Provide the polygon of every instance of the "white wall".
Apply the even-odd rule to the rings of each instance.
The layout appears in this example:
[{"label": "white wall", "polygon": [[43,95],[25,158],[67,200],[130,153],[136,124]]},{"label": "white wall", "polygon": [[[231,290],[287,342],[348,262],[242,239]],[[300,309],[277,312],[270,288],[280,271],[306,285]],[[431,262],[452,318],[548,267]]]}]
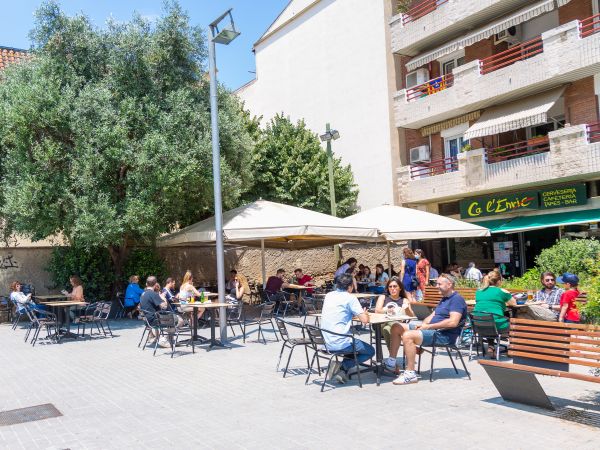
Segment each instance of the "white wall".
[{"label": "white wall", "polygon": [[391,91],[388,82],[389,52],[386,34],[388,28],[384,10],[384,0],[323,0],[255,47],[257,79],[237,92],[253,115],[263,116],[263,125],[277,113],[282,112],[294,121],[304,118],[309,128],[316,132],[323,132],[327,122],[341,133],[341,138],[333,143],[333,151],[347,163],[351,164],[359,191],[359,207],[365,209],[386,203],[393,204],[392,129],[395,133],[391,116]]}]

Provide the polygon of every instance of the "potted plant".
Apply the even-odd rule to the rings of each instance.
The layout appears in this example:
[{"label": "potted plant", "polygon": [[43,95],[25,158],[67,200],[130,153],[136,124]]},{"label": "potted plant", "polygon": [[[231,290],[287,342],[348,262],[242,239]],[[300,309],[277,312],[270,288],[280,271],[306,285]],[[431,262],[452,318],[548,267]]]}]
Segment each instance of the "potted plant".
[{"label": "potted plant", "polygon": [[410,8],[412,1],[413,0],[398,0],[397,9],[397,13],[399,14],[403,14],[408,12]]},{"label": "potted plant", "polygon": [[467,143],[463,145],[460,150],[461,153],[467,152],[472,150],[472,147],[470,143]]},{"label": "potted plant", "polygon": [[529,146],[532,146],[544,144],[548,141],[548,136],[540,135],[536,135],[529,139],[528,140],[527,142]]}]

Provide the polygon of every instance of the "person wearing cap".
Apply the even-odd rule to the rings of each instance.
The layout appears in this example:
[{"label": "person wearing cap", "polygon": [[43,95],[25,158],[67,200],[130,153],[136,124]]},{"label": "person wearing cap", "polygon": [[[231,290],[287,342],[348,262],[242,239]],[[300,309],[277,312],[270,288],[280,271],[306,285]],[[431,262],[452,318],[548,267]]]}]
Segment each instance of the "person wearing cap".
[{"label": "person wearing cap", "polygon": [[572,273],[567,272],[557,278],[557,282],[563,284],[565,288],[565,291],[562,295],[560,301],[560,307],[559,322],[572,323],[580,323],[580,317],[575,300],[580,294],[579,290],[577,289],[579,282],[578,276]]}]

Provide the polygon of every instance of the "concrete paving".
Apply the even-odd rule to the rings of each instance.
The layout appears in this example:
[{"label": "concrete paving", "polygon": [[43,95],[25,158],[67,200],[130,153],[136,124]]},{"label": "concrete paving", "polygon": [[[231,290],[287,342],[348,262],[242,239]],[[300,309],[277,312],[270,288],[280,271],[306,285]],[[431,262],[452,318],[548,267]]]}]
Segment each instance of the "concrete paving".
[{"label": "concrete paving", "polygon": [[[292,372],[284,379],[275,369],[281,344],[270,342],[266,345],[256,342],[255,332],[244,345],[239,337],[232,340],[233,349],[207,351],[206,345],[197,348],[193,355],[190,348],[182,348],[172,360],[163,348],[153,358],[151,350],[142,351],[137,346],[142,330],[141,321],[112,321],[115,337],[31,346],[23,341],[25,329],[11,330],[10,325],[0,325],[0,411],[51,403],[63,414],[59,417],[0,427],[0,448],[13,449],[202,449],[331,449],[378,448],[511,449],[562,448],[597,449],[600,445],[600,396],[595,385],[578,381],[543,377],[541,382],[546,391],[563,408],[553,412],[503,402],[486,374],[475,361],[468,362],[473,380],[454,373],[446,355],[436,358],[435,382],[428,382],[428,371],[423,371],[424,381],[408,386],[394,386],[389,377],[377,388],[373,374],[366,374],[364,387],[360,390],[354,378],[348,385],[331,385],[321,394],[318,373],[305,386],[306,360],[300,348],[292,359]],[[426,368],[429,363],[428,355],[423,361]]]}]

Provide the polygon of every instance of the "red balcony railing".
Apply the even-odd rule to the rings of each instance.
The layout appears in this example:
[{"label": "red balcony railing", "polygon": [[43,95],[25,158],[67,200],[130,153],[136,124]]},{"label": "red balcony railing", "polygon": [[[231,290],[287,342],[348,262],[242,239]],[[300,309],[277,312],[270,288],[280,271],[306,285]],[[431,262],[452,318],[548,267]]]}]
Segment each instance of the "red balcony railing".
[{"label": "red balcony railing", "polygon": [[487,163],[493,163],[546,152],[550,150],[549,140],[548,136],[544,136],[502,146],[486,149]]},{"label": "red balcony railing", "polygon": [[407,101],[411,101],[437,93],[452,86],[454,79],[453,74],[450,73],[430,80],[422,84],[408,88],[406,94]]},{"label": "red balcony railing", "polygon": [[480,71],[482,75],[486,74],[513,64],[519,61],[527,59],[543,52],[543,44],[541,36],[539,36],[531,40],[514,46],[507,50],[483,59],[480,62]]},{"label": "red balcony railing", "polygon": [[437,7],[447,2],[449,0],[424,0],[412,6],[407,12],[403,14],[402,19],[403,26],[410,22],[412,22],[432,12],[437,9]]},{"label": "red balcony railing", "polygon": [[582,38],[589,36],[596,33],[600,31],[600,14],[596,14],[588,18],[581,20],[579,24],[580,34]]},{"label": "red balcony railing", "polygon": [[448,158],[426,162],[416,165],[411,165],[410,172],[411,179],[417,179],[423,177],[427,177],[457,171],[458,169],[458,162],[456,156]]},{"label": "red balcony railing", "polygon": [[587,130],[588,142],[591,143],[599,142],[600,140],[600,122],[596,122],[587,125]]}]

